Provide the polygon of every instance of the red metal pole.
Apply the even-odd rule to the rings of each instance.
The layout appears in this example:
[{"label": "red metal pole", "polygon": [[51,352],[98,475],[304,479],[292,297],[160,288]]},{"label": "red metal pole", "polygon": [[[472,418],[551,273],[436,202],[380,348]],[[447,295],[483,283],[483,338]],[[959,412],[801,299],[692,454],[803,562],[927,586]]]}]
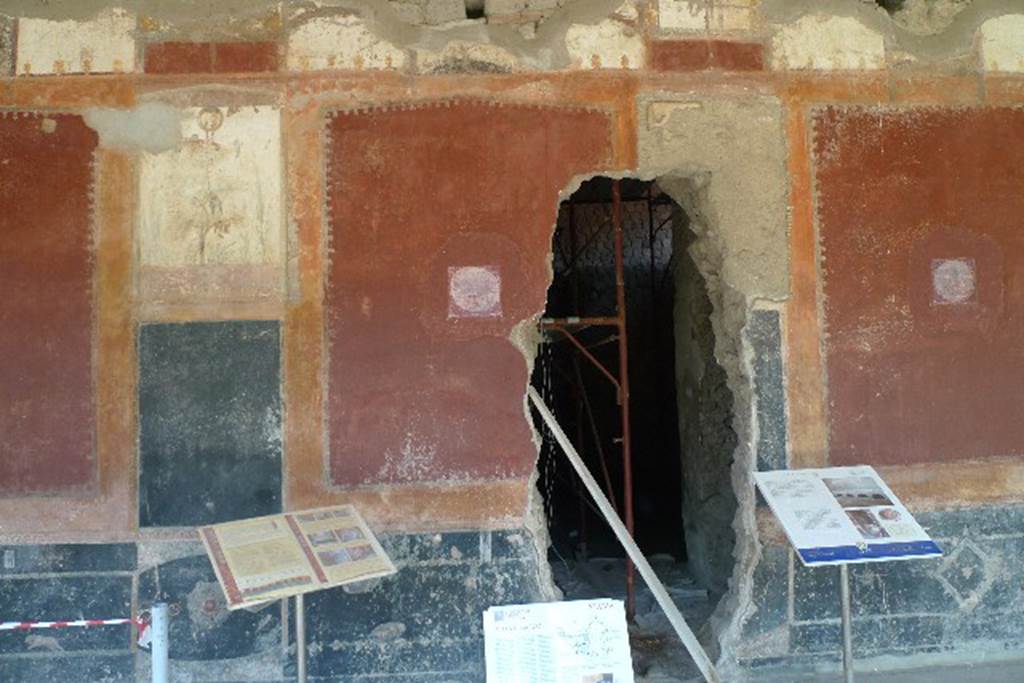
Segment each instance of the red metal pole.
[{"label": "red metal pole", "polygon": [[[630,432],[630,390],[628,370],[628,350],[623,253],[623,237],[621,207],[621,185],[619,180],[614,180],[612,188],[612,201],[615,259],[616,293],[616,309],[619,332],[619,387],[622,421],[623,498],[626,528],[630,535],[634,536],[633,495]],[[635,614],[635,585],[634,566],[632,560],[627,557],[626,570],[626,606],[627,620],[633,621]]]}]

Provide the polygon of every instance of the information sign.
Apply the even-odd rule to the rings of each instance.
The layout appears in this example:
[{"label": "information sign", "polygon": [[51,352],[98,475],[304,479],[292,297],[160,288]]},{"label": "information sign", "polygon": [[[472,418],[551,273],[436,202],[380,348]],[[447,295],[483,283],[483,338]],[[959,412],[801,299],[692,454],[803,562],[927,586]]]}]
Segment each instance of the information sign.
[{"label": "information sign", "polygon": [[899,560],[943,555],[940,549],[870,466],[818,469],[781,470],[755,473],[755,480],[768,505],[778,519],[804,565],[840,564]]},{"label": "information sign", "polygon": [[353,505],[337,506],[255,518],[203,527],[199,531],[227,600],[228,609],[235,609],[356,581],[395,573],[395,568]]}]

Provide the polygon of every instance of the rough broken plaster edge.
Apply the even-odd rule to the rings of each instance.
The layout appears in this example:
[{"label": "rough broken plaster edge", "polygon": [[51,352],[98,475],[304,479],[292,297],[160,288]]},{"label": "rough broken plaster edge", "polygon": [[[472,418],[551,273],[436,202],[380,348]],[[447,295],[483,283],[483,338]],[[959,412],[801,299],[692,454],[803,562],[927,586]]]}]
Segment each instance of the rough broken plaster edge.
[{"label": "rough broken plaster edge", "polygon": [[762,0],[761,10],[766,32],[770,34],[806,15],[823,15],[833,17],[849,17],[882,35],[889,68],[901,53],[926,63],[966,60],[973,66],[980,65],[977,47],[977,35],[984,21],[1004,15],[1020,14],[1022,10],[1020,0],[975,0],[956,16],[946,29],[936,34],[917,34],[901,26],[883,9],[873,3],[857,2],[850,0]]},{"label": "rough broken plaster edge", "polygon": [[712,305],[711,323],[715,336],[715,358],[726,372],[728,385],[733,397],[733,428],[737,436],[730,476],[737,507],[732,526],[735,536],[733,573],[729,580],[729,589],[719,602],[709,620],[712,634],[712,655],[718,657],[718,666],[728,681],[738,675],[733,654],[743,625],[753,612],[753,573],[760,558],[760,547],[754,511],[756,502],[753,487],[753,473],[756,468],[755,455],[756,422],[753,418],[753,352],[744,332],[753,302],[724,279],[722,265],[730,254],[709,210],[711,205],[706,195],[709,184],[714,182],[712,172],[695,172],[691,169],[682,169],[651,177],[686,213],[690,220],[690,228],[696,236],[688,251],[705,282]]},{"label": "rough broken plaster edge", "polygon": [[[734,565],[728,588],[708,622],[721,667],[730,674],[726,679],[741,679],[743,674],[734,657],[744,625],[756,609],[753,599],[753,574],[760,560],[760,542],[756,524],[753,473],[756,469],[756,444],[753,430],[754,390],[751,348],[745,334],[747,319],[755,301],[768,298],[760,292],[739,290],[723,274],[739,270],[727,267],[736,248],[730,249],[706,192],[714,183],[714,167],[661,161],[644,164],[642,156],[639,171],[643,179],[653,178],[688,214],[695,237],[689,252],[706,285],[713,308],[711,318],[716,341],[715,357],[727,374],[727,384],[733,396],[733,426],[737,439],[730,476],[737,507],[732,526],[737,537],[733,551]],[[786,229],[786,292],[777,294],[780,302],[788,298],[788,243],[791,233],[790,216],[787,210],[779,216]],[[681,94],[652,91],[643,95],[637,106],[641,107],[663,96],[678,100]],[[785,202],[789,201],[789,178],[783,156],[779,182],[786,183]],[[785,139],[784,119],[779,120],[778,137]],[[685,160],[685,149],[675,151]],[[677,185],[675,194],[670,186]]]},{"label": "rough broken plaster edge", "polygon": [[[714,170],[683,164],[659,165],[648,169],[641,165],[640,172],[644,178],[651,178],[687,212],[697,239],[691,244],[690,254],[706,284],[713,308],[711,318],[715,339],[715,357],[726,372],[728,386],[733,396],[733,426],[737,439],[730,476],[737,507],[732,524],[736,539],[733,551],[734,566],[728,590],[716,607],[709,621],[713,643],[711,649],[717,649],[718,666],[725,680],[743,680],[745,674],[735,658],[745,624],[757,608],[753,596],[753,574],[761,558],[761,547],[755,514],[756,500],[752,475],[756,468],[756,421],[754,417],[753,350],[746,338],[745,330],[748,316],[756,300],[765,298],[755,292],[740,292],[724,276],[731,252],[725,243],[710,201],[701,194],[700,182],[705,192],[714,181]],[[787,246],[791,232],[789,212],[780,218],[786,223]],[[670,188],[673,178],[683,185],[674,195]],[[785,140],[785,129],[781,126],[777,134]],[[783,167],[781,176],[788,184],[788,175]],[[652,92],[646,96],[653,98],[659,94]]]},{"label": "rough broken plaster edge", "polygon": [[[92,426],[90,438],[92,445],[89,457],[93,462],[90,480],[73,486],[51,488],[28,492],[0,489],[0,499],[45,498],[55,498],[71,500],[97,500],[101,491],[101,481],[99,447],[99,430],[100,412],[98,403],[99,371],[99,344],[101,336],[98,312],[99,308],[99,271],[97,253],[100,243],[99,197],[102,178],[100,171],[100,148],[98,140],[90,155],[90,181],[87,190],[89,231],[88,256],[90,271],[90,335],[91,341],[90,358]],[[54,116],[80,117],[79,112],[61,108],[34,108],[30,109],[14,107],[0,107],[0,119],[39,119]]]},{"label": "rough broken plaster edge", "polygon": [[519,24],[493,24],[475,20],[466,20],[438,26],[417,25],[405,22],[385,0],[331,0],[329,7],[319,3],[312,7],[308,2],[301,2],[284,20],[283,32],[286,36],[293,28],[310,20],[335,16],[357,16],[364,24],[366,29],[379,40],[389,43],[407,55],[406,66],[395,71],[406,72],[418,66],[418,53],[422,51],[443,53],[449,44],[463,42],[496,47],[504,50],[522,63],[523,70],[538,70],[542,71],[570,69],[572,60],[566,45],[566,35],[572,25],[596,25],[607,19],[614,19],[624,0],[576,0],[560,7],[538,26],[535,37],[527,38],[519,33]]},{"label": "rough broken plaster edge", "polygon": [[[710,619],[713,641],[711,654],[718,656],[720,670],[728,674],[725,680],[734,680],[742,674],[732,654],[741,635],[742,627],[753,613],[753,574],[761,555],[755,512],[756,502],[753,486],[753,473],[756,469],[756,422],[753,418],[753,351],[745,336],[747,318],[754,305],[753,301],[731,287],[721,276],[721,262],[729,256],[720,236],[704,209],[710,202],[702,195],[712,174],[688,168],[660,173],[640,167],[632,171],[595,171],[577,175],[558,195],[558,205],[578,190],[584,181],[597,177],[653,181],[685,211],[690,220],[692,230],[698,225],[702,228],[688,250],[706,284],[713,306],[711,318],[716,340],[715,356],[727,374],[727,383],[733,395],[733,427],[739,437],[731,468],[731,481],[737,501],[737,512],[732,524],[736,537],[733,572],[726,595],[721,598]],[[533,425],[528,397],[524,396],[524,412],[538,448],[542,438]],[[538,349],[536,345],[525,352],[531,373]],[[669,188],[672,178],[691,186],[682,192]],[[549,287],[553,275],[553,251],[548,251]],[[533,317],[523,320],[519,325],[534,325],[542,314],[542,310]],[[741,311],[733,320],[727,320],[728,311]],[[551,232],[552,240],[557,226],[555,222]]]},{"label": "rough broken plaster edge", "polygon": [[[547,594],[546,600],[560,600],[565,596],[554,581],[552,568],[547,556],[547,550],[551,544],[547,518],[545,513],[542,496],[538,484],[540,476],[539,461],[543,439],[542,432],[535,426],[530,399],[527,390],[532,384],[532,378],[543,335],[538,325],[547,306],[546,294],[544,304],[535,313],[519,321],[513,328],[508,340],[523,356],[527,366],[527,377],[523,392],[523,415],[528,427],[536,451],[533,468],[528,485],[528,502],[523,524],[533,533],[533,540],[537,548],[540,584]],[[553,241],[558,225],[558,216],[561,204],[579,190],[583,183],[596,177],[626,177],[619,172],[595,170],[577,174],[559,191],[555,201],[553,212],[554,217],[549,234],[547,260],[547,286],[549,290],[554,278],[553,256]]]},{"label": "rough broken plaster edge", "polygon": [[[371,33],[407,52],[421,50],[441,52],[452,41],[464,41],[502,48],[523,62],[525,70],[556,70],[569,68],[570,60],[564,36],[571,25],[595,25],[606,19],[615,18],[621,0],[577,0],[562,6],[540,24],[534,37],[528,39],[521,35],[516,24],[488,24],[473,19],[435,27],[405,23],[385,0],[329,0],[325,2],[293,0],[285,11],[279,3],[263,0],[220,9],[223,17],[237,24],[264,18],[271,9],[282,14],[282,35],[286,35],[291,27],[311,19],[339,15],[358,15]],[[976,54],[977,35],[982,24],[989,19],[1021,13],[1020,0],[976,0],[957,15],[946,29],[937,34],[922,35],[904,28],[882,9],[872,4],[847,0],[762,0],[760,30],[740,33],[762,37],[804,15],[823,15],[853,18],[883,36],[888,56],[908,55],[912,61],[937,62],[945,60],[967,59],[980,63]],[[150,5],[153,0],[89,0],[51,5],[33,0],[5,0],[9,6],[3,11],[9,16],[59,20],[92,18],[96,11],[115,6],[182,27],[195,23],[194,11],[185,2]],[[181,38],[207,33],[209,22],[216,18],[211,14],[202,28],[180,29]],[[677,35],[676,31],[656,29],[655,33]],[[643,31],[642,21],[638,20],[636,29]]]},{"label": "rough broken plaster edge", "polygon": [[[528,496],[527,507],[523,522],[524,527],[529,535],[537,560],[537,580],[542,592],[542,600],[550,602],[562,600],[564,595],[555,582],[552,567],[548,559],[548,549],[551,545],[548,523],[544,510],[544,502],[538,486],[539,476],[539,469],[535,466],[528,485]],[[530,423],[532,429],[532,419]]]}]

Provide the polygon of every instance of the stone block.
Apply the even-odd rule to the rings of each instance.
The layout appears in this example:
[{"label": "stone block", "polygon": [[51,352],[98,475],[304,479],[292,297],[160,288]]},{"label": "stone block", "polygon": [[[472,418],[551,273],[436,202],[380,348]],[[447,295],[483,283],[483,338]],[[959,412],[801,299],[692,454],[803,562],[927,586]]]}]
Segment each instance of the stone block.
[{"label": "stone block", "polygon": [[794,22],[777,28],[771,42],[772,67],[781,70],[866,70],[885,68],[885,46],[882,34],[868,28],[854,18],[813,14],[804,16]]},{"label": "stone block", "polygon": [[983,68],[988,71],[1003,72],[1024,72],[1024,14],[1011,14],[993,18],[982,23],[979,29],[981,58]]},{"label": "stone block", "polygon": [[103,11],[92,19],[83,21],[69,20],[60,21],[35,18],[20,18],[17,29],[17,75],[31,75],[74,73],[120,73],[133,71],[135,67],[135,41],[133,35],[136,28],[135,14],[119,8],[112,8]]}]

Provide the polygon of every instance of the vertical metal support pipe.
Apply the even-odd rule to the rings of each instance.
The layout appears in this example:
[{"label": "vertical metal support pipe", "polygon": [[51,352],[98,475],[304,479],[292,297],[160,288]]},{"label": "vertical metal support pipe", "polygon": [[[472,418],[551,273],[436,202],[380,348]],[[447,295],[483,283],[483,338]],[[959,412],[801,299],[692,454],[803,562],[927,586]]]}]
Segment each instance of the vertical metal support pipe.
[{"label": "vertical metal support pipe", "polygon": [[852,644],[852,625],[849,582],[848,564],[840,564],[840,600],[842,627],[844,683],[854,683],[853,653]]},{"label": "vertical metal support pipe", "polygon": [[306,637],[306,625],[304,601],[304,595],[301,593],[295,596],[295,614],[296,626],[295,630],[296,640],[296,657],[297,679],[298,683],[307,683],[307,660]]},{"label": "vertical metal support pipe", "polygon": [[[616,291],[616,311],[618,323],[619,343],[619,377],[622,426],[623,492],[623,504],[626,529],[632,537],[634,533],[633,493],[631,454],[630,407],[630,390],[628,368],[628,348],[625,294],[622,217],[621,182],[617,178],[612,185],[612,216],[614,236]],[[627,619],[632,621],[635,615],[635,581],[633,561],[627,557],[626,570],[626,605]]]},{"label": "vertical metal support pipe", "polygon": [[154,604],[151,609],[151,663],[152,683],[168,683],[169,679],[169,609],[167,603],[160,602]]}]

